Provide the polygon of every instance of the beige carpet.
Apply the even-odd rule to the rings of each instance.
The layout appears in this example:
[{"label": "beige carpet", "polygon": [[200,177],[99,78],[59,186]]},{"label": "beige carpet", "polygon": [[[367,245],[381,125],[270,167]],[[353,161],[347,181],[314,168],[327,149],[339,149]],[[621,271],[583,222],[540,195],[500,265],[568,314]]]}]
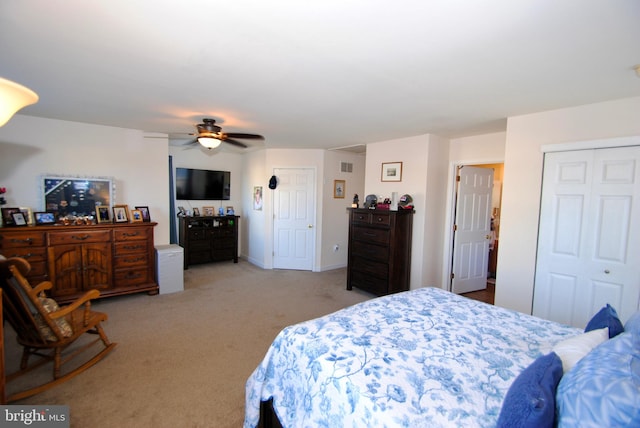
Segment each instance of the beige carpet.
[{"label": "beige carpet", "polygon": [[[320,316],[371,298],[369,294],[359,290],[345,291],[346,269],[317,273],[301,271],[263,270],[241,260],[239,264],[227,263],[193,266],[185,272],[185,292],[153,296],[140,294],[101,300],[93,308],[109,313],[110,320],[104,325],[107,335],[119,345],[109,356],[87,371],[62,385],[14,404],[70,405],[71,427],[241,427],[244,416],[244,384],[263,357],[270,343],[281,329],[287,325]],[[11,372],[19,363],[20,350],[8,325],[5,341],[7,371]],[[17,384],[11,384],[7,386],[10,393]]]}]

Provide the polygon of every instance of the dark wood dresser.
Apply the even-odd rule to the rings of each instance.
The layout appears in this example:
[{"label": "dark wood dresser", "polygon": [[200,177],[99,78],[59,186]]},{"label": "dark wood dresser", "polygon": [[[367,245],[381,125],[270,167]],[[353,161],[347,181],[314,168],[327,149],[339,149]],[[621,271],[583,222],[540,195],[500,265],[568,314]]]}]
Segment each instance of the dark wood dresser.
[{"label": "dark wood dresser", "polygon": [[184,248],[184,270],[191,264],[208,263],[218,261],[232,260],[237,264],[238,260],[238,228],[239,216],[197,216],[193,217],[180,217],[180,231],[179,244]]},{"label": "dark wood dresser", "polygon": [[156,223],[149,222],[137,223],[84,225],[86,226],[37,226],[0,228],[0,253],[6,257],[23,257],[31,264],[31,270],[27,277],[32,286],[47,279],[53,283],[50,293],[60,304],[72,301],[89,289],[98,289],[103,297],[141,292],[158,293],[158,286],[155,276],[155,252],[153,230]]},{"label": "dark wood dresser", "polygon": [[386,210],[350,209],[347,285],[348,290],[356,287],[372,293],[379,296],[408,290],[410,285],[410,276],[413,210],[390,211]]}]

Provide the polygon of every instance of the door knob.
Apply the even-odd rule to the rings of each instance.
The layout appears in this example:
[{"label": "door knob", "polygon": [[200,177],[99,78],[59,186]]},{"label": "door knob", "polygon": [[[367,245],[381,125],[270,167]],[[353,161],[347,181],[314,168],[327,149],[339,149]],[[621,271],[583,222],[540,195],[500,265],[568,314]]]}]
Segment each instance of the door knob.
[{"label": "door knob", "polygon": [[610,272],[610,270],[606,269],[604,271],[605,274],[609,274]]},{"label": "door knob", "polygon": [[313,227],[310,223],[308,226],[309,229],[313,228]]}]

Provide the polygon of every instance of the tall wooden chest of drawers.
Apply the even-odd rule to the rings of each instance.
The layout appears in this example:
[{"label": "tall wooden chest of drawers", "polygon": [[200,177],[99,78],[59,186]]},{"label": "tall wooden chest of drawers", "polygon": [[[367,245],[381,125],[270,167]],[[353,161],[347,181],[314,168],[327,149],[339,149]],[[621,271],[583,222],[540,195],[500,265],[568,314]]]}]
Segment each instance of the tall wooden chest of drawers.
[{"label": "tall wooden chest of drawers", "polygon": [[0,254],[6,257],[22,257],[29,261],[31,268],[27,278],[33,286],[47,279],[54,284],[49,294],[61,303],[72,301],[89,289],[98,289],[103,297],[147,291],[150,295],[159,293],[155,275],[155,251],[153,235],[153,228],[157,223],[141,222],[142,223],[104,224],[81,226],[46,226],[8,227],[0,228]]},{"label": "tall wooden chest of drawers", "polygon": [[347,284],[348,291],[356,287],[380,296],[408,290],[410,283],[410,276],[413,210],[401,210],[397,211],[358,209],[350,209]]}]

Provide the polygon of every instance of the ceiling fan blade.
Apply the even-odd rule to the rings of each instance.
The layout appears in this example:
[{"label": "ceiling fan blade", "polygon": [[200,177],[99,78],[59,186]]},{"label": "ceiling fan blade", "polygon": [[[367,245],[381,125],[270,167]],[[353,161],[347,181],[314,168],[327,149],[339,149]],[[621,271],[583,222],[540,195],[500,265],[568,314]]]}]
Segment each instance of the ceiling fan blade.
[{"label": "ceiling fan blade", "polygon": [[230,138],[252,139],[264,140],[264,137],[260,135],[255,134],[239,133],[225,133],[224,135]]},{"label": "ceiling fan blade", "polygon": [[223,140],[223,142],[243,148],[247,148],[248,146],[243,143],[232,139],[227,138]]}]

